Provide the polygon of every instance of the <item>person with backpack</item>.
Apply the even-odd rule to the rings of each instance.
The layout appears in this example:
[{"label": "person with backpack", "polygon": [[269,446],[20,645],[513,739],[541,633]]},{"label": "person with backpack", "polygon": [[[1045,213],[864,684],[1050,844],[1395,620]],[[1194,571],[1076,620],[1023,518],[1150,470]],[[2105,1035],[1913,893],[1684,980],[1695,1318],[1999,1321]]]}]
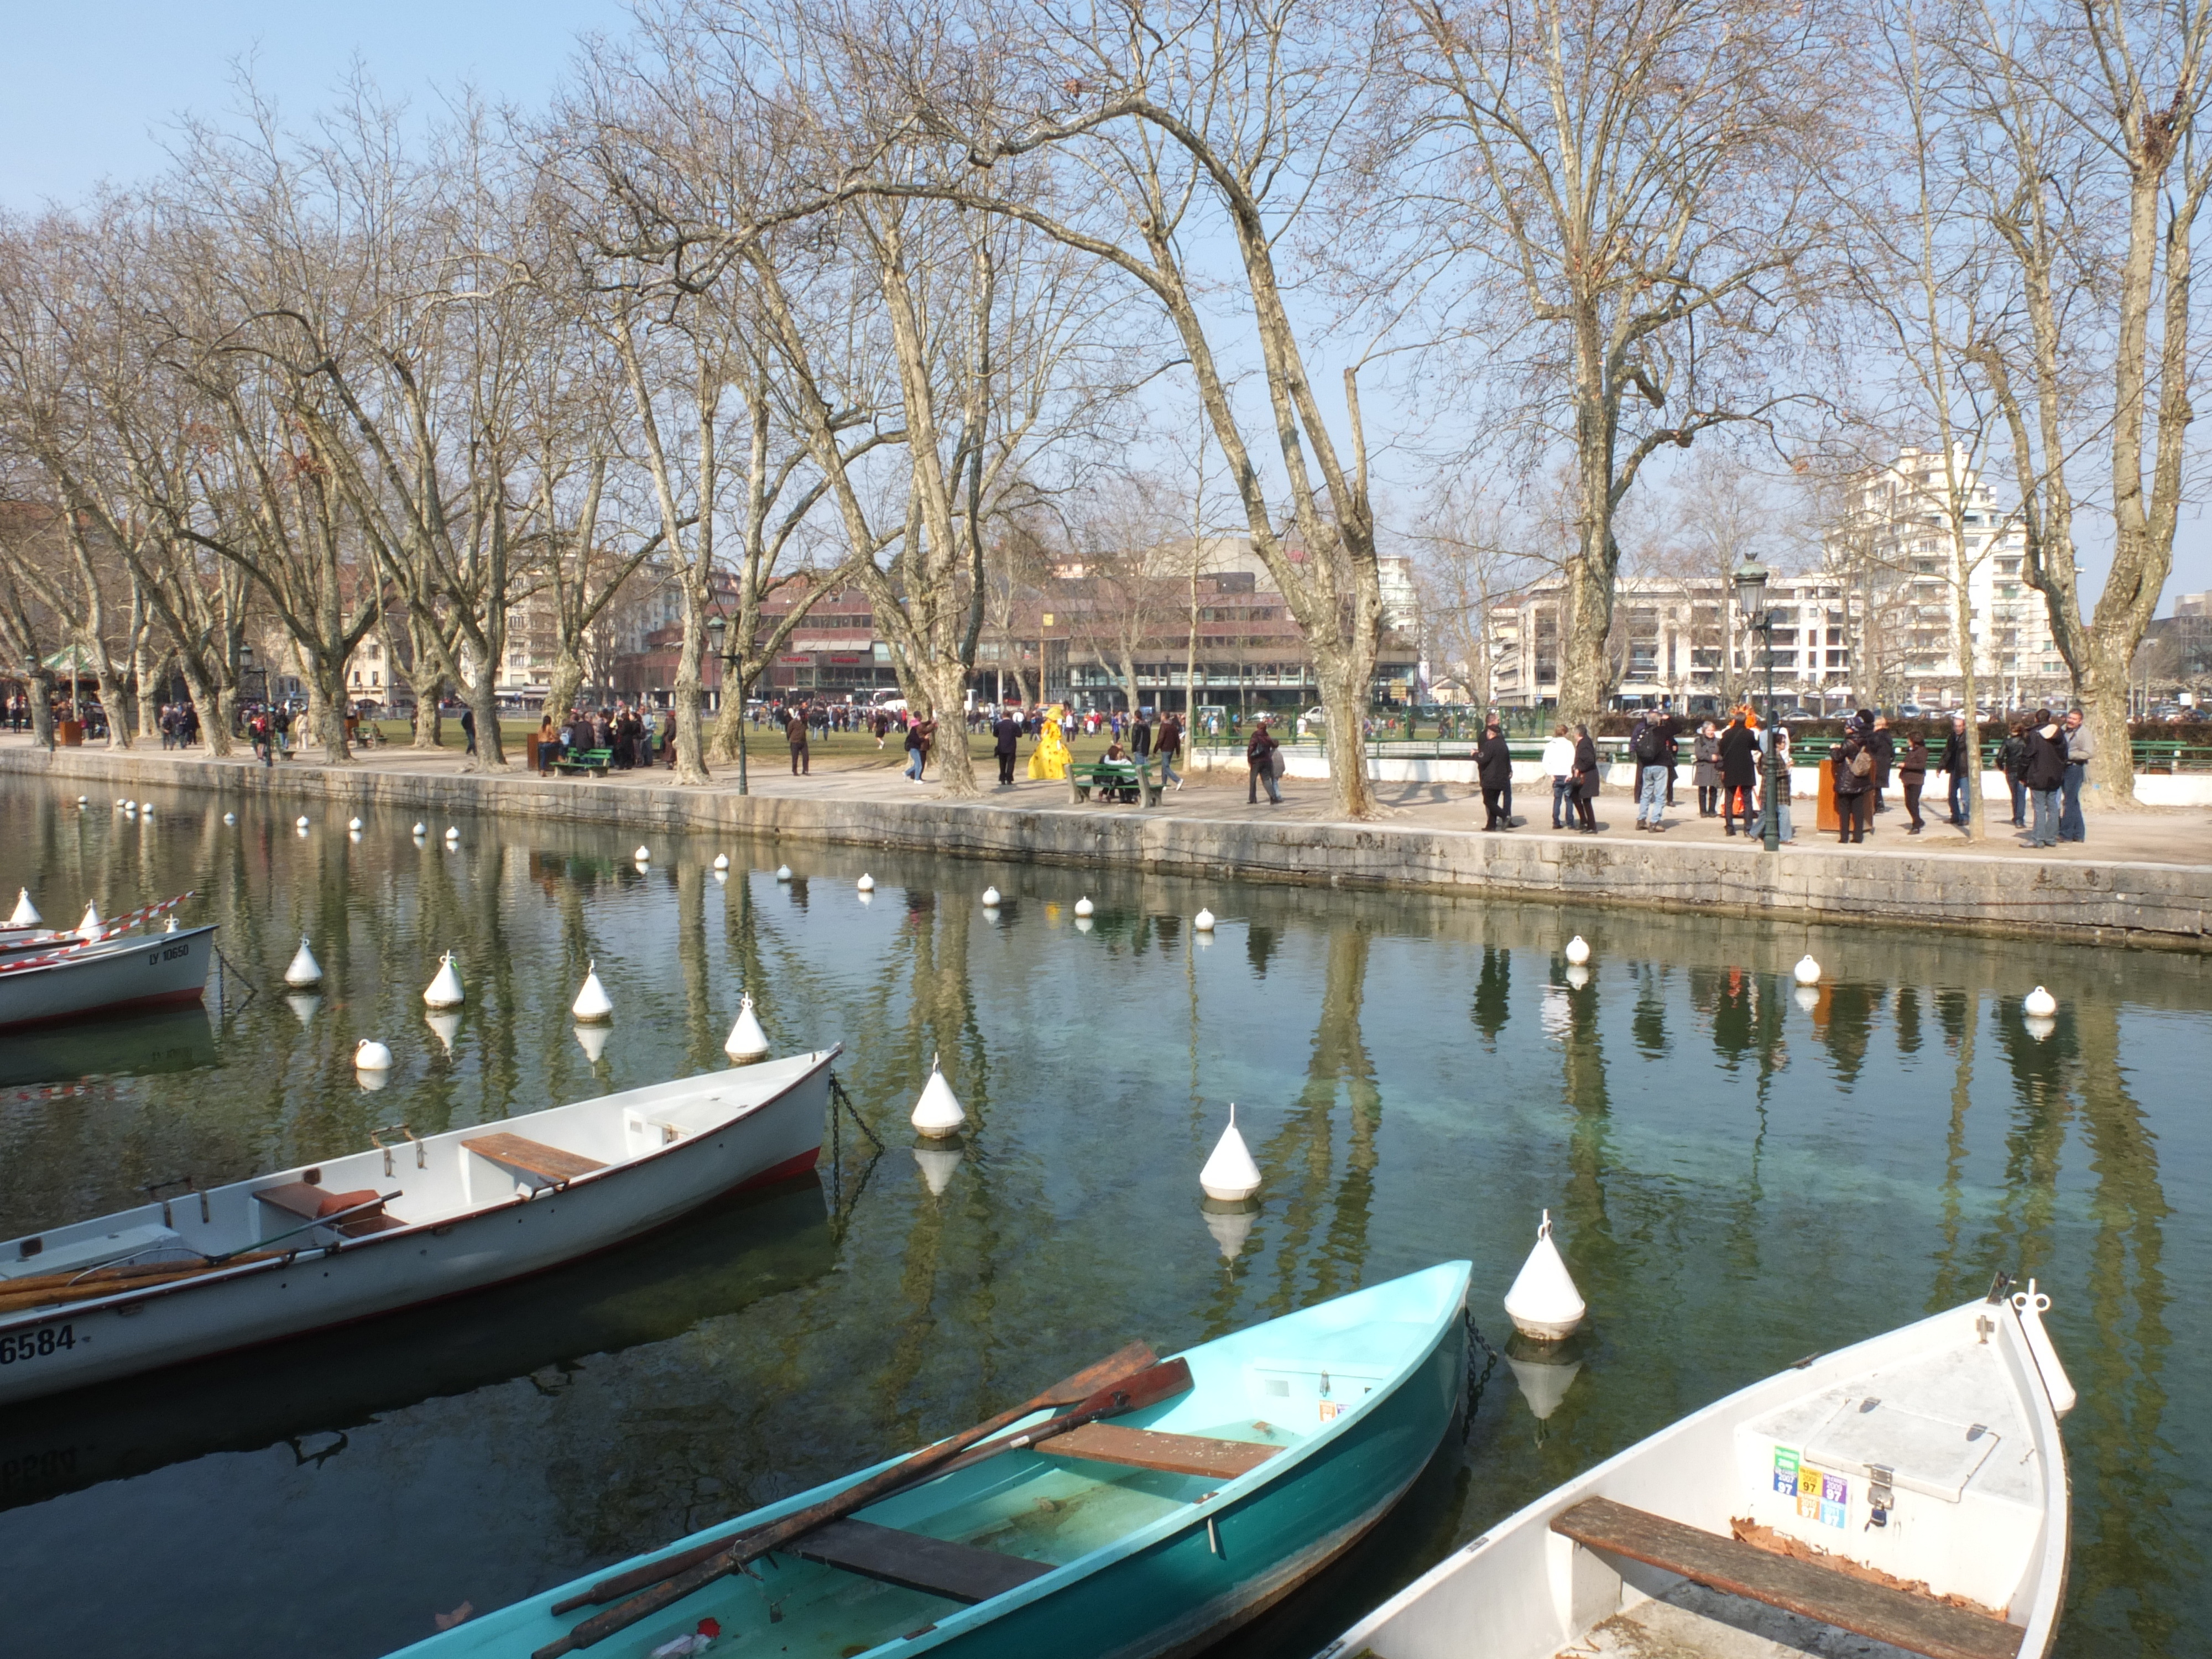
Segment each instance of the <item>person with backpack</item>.
[{"label": "person with backpack", "polygon": [[1845,728],[1844,736],[1832,755],[1833,786],[1838,814],[1839,843],[1861,843],[1869,831],[1876,763],[1870,744],[1870,722],[1856,717]]},{"label": "person with backpack", "polygon": [[1631,740],[1632,753],[1637,763],[1639,785],[1635,829],[1639,831],[1662,832],[1663,805],[1671,775],[1670,749],[1674,746],[1674,722],[1669,715],[1649,710],[1640,717]]},{"label": "person with backpack", "polygon": [[1249,777],[1248,787],[1248,804],[1257,804],[1257,792],[1263,781],[1271,805],[1281,805],[1281,797],[1277,785],[1274,762],[1279,744],[1268,728],[1267,715],[1261,714],[1247,744],[1247,756]]}]

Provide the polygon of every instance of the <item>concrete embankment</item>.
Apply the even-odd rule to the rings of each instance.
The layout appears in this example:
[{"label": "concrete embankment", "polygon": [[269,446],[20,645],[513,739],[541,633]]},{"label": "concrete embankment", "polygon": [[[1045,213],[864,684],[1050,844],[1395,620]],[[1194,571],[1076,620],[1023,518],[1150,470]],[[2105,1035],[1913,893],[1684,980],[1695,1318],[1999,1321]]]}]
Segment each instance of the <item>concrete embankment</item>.
[{"label": "concrete embankment", "polygon": [[685,789],[617,778],[598,782],[288,763],[276,769],[146,751],[42,750],[0,749],[0,771],[22,785],[202,788],[226,797],[496,815],[904,849],[960,856],[1355,889],[1405,890],[1996,933],[2075,942],[2203,951],[2212,947],[2212,866],[1820,846],[1767,854],[1754,844],[1703,843],[1623,835],[1585,838],[1527,829],[1499,836],[1430,825],[1209,816],[1196,805],[1174,812],[1084,806],[735,793],[721,788]]}]

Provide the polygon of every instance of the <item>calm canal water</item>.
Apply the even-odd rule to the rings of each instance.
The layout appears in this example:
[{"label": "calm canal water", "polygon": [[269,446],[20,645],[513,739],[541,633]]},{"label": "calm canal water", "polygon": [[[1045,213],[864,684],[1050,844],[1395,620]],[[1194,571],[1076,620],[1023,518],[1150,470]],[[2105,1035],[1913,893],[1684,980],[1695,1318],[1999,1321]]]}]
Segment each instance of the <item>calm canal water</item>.
[{"label": "calm canal water", "polygon": [[[786,847],[799,879],[775,884],[774,848],[649,833],[650,872],[630,865],[636,832],[463,818],[459,850],[410,839],[410,814],[380,813],[350,842],[340,811],[250,806],[227,829],[213,796],[163,794],[150,823],[15,781],[0,798],[0,890],[27,884],[52,921],[193,889],[234,965],[225,1008],[0,1042],[0,1237],[133,1203],[141,1184],[187,1174],[210,1184],[359,1147],[383,1123],[434,1132],[716,1065],[740,990],[752,990],[778,1051],[841,1042],[840,1076],[889,1149],[878,1158],[848,1123],[821,1176],[567,1273],[425,1313],[6,1414],[0,1444],[1,1646],[19,1655],[373,1656],[550,1583],[975,1419],[1139,1335],[1165,1352],[1447,1257],[1474,1259],[1477,1321],[1504,1346],[1503,1296],[1547,1206],[1593,1315],[1572,1369],[1496,1366],[1481,1383],[1465,1432],[1352,1559],[1222,1652],[1304,1656],[1361,1608],[1534,1495],[1721,1394],[1791,1362],[1978,1294],[1998,1267],[2041,1279],[2081,1404],[2067,1423],[2076,1528],[2063,1652],[2087,1656],[2207,1652],[2211,1488],[2212,963],[2185,958],[1917,935],[1250,887]],[[1195,1176],[1232,1102],[1267,1181],[1247,1237],[1201,1212]],[[934,1193],[904,1117],[936,1054],[975,1121],[965,1153]],[[590,959],[618,1006],[611,1040],[592,1060],[565,1012]],[[468,1010],[449,1040],[427,1025],[419,994],[449,947],[469,981]],[[316,1002],[289,1002],[280,976],[304,929],[330,978]],[[363,1035],[394,1049],[390,1088],[364,1093],[349,1060]],[[2046,1040],[2025,1030],[2019,999],[2040,981],[2063,1005]],[[1787,972],[1808,947],[1829,973],[1808,1010]],[[1595,952],[1579,988],[1559,952],[1577,931]],[[1223,918],[1210,943],[1184,920],[1205,903]],[[1012,901],[994,921],[975,896],[990,882]]]}]

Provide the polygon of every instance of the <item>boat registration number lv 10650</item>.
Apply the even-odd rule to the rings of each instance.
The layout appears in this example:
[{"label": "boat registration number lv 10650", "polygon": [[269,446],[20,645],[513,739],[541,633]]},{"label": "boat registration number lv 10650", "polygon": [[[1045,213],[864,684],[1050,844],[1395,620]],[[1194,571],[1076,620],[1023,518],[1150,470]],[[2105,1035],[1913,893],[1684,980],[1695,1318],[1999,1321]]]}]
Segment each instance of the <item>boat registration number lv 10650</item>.
[{"label": "boat registration number lv 10650", "polygon": [[73,1349],[76,1345],[72,1324],[62,1324],[16,1334],[0,1334],[0,1366],[53,1355],[57,1352]]}]

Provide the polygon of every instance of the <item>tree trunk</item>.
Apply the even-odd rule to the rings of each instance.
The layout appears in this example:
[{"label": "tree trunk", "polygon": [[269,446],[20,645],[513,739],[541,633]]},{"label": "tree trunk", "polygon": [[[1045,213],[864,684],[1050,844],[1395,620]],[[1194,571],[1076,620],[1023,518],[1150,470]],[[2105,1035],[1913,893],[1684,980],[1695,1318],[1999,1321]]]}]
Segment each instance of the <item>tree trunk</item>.
[{"label": "tree trunk", "polygon": [[26,678],[32,723],[33,744],[51,753],[56,746],[56,737],[52,712],[54,682],[50,672],[34,663]]},{"label": "tree trunk", "polygon": [[[1608,526],[1588,530],[1582,550],[1568,562],[1563,572],[1564,590],[1558,641],[1558,721],[1595,726],[1611,687],[1608,645],[1613,611],[1613,561]],[[1734,642],[1724,639],[1721,647],[1724,664],[1733,661]],[[1733,671],[1725,671],[1724,684]]]},{"label": "tree trunk", "polygon": [[939,786],[946,794],[955,798],[972,798],[981,793],[967,740],[964,707],[967,677],[965,666],[957,660],[939,659],[913,665],[915,687],[927,702],[927,715],[937,721],[938,729],[933,757],[938,764]]},{"label": "tree trunk", "polygon": [[315,733],[325,751],[325,764],[336,766],[350,764],[353,759],[346,736],[344,712],[346,701],[343,659],[335,661],[319,652],[308,659],[308,728]]},{"label": "tree trunk", "polygon": [[507,764],[504,753],[495,675],[488,669],[479,672],[475,684],[466,688],[476,727],[476,754],[473,769],[481,773],[506,771]]},{"label": "tree trunk", "polygon": [[222,756],[229,752],[228,732],[216,698],[211,692],[205,678],[196,665],[191,653],[179,653],[179,668],[185,680],[191,708],[198,718],[211,755]]},{"label": "tree trunk", "polygon": [[2094,631],[2075,684],[2082,708],[2084,728],[2089,731],[2095,751],[2085,775],[2081,793],[2082,805],[2107,811],[2141,812],[2142,805],[2135,794],[2133,758],[2128,716],[2131,651],[2126,648],[2127,634]]},{"label": "tree trunk", "polygon": [[702,785],[712,781],[705,763],[701,708],[705,629],[704,589],[710,567],[703,554],[703,532],[701,570],[685,580],[684,629],[672,696],[677,724],[677,782],[680,785]]},{"label": "tree trunk", "polygon": [[564,644],[556,653],[550,672],[545,708],[554,718],[557,726],[565,722],[568,712],[575,704],[583,680],[582,666],[573,650]]},{"label": "tree trunk", "polygon": [[1363,819],[1374,815],[1376,801],[1367,773],[1363,720],[1367,690],[1371,678],[1373,648],[1315,641],[1314,655],[1328,733],[1329,764],[1334,808],[1340,816]]}]

